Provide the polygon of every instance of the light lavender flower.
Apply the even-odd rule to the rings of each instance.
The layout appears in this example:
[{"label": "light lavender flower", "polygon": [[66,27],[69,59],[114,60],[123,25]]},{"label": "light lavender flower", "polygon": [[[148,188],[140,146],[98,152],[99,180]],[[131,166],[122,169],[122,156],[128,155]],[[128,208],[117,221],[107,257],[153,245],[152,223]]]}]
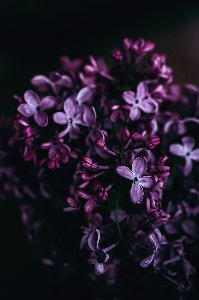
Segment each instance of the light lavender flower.
[{"label": "light lavender flower", "polygon": [[151,176],[143,176],[146,171],[147,167],[147,162],[145,158],[143,157],[138,157],[133,161],[132,166],[132,172],[129,168],[125,166],[119,166],[116,168],[116,172],[120,175],[128,179],[133,181],[132,186],[130,192],[130,198],[133,203],[136,204],[141,202],[144,195],[143,187],[146,188],[151,188],[155,182],[153,177]]},{"label": "light lavender flower", "polygon": [[34,92],[30,90],[29,90],[25,92],[24,97],[24,98],[27,103],[23,103],[19,105],[18,110],[21,114],[27,117],[34,116],[34,119],[37,124],[42,127],[47,126],[48,122],[48,118],[46,113],[44,111],[52,108],[55,107],[57,103],[57,99],[56,98],[51,96],[47,96],[40,100],[38,95]]},{"label": "light lavender flower", "polygon": [[143,82],[138,83],[136,95],[133,91],[125,91],[122,95],[123,100],[127,103],[131,105],[132,105],[130,111],[130,115],[129,115],[131,120],[134,121],[140,118],[141,112],[142,111],[146,113],[154,113],[157,109],[157,105],[154,99],[151,98],[148,92],[148,88],[146,82],[143,81]]},{"label": "light lavender flower", "polygon": [[191,137],[183,137],[182,140],[183,145],[179,144],[174,144],[170,145],[170,149],[169,149],[171,154],[186,158],[185,159],[185,165],[183,169],[183,172],[184,176],[188,176],[191,172],[193,165],[192,160],[197,161],[199,161],[199,148],[193,150],[195,144],[195,140]]}]

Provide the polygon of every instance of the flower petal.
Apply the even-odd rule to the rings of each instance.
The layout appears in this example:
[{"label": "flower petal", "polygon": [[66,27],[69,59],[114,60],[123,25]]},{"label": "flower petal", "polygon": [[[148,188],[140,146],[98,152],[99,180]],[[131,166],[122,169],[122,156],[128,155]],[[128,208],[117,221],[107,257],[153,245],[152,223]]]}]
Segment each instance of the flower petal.
[{"label": "flower petal", "polygon": [[37,87],[43,89],[41,90],[45,90],[48,84],[49,85],[51,83],[49,79],[46,76],[42,75],[37,75],[33,77],[30,82],[31,82],[31,84]]},{"label": "flower petal", "polygon": [[199,148],[196,149],[190,152],[190,157],[192,160],[199,161]]},{"label": "flower petal", "polygon": [[96,262],[95,265],[95,270],[98,275],[100,275],[104,273],[104,267],[103,263],[100,263]]},{"label": "flower petal", "polygon": [[156,102],[152,99],[145,99],[147,100],[139,101],[139,108],[146,113],[153,113],[155,112],[157,107]]},{"label": "flower petal", "polygon": [[130,112],[129,116],[132,121],[134,121],[140,118],[141,112],[139,108],[140,107],[133,106],[130,111]]},{"label": "flower petal", "polygon": [[130,180],[133,180],[135,177],[133,173],[128,167],[124,166],[119,166],[116,168],[116,172],[121,176],[126,178]]},{"label": "flower petal", "polygon": [[30,90],[29,90],[25,92],[24,97],[25,101],[31,106],[36,108],[37,107],[39,106],[40,102],[40,100],[37,94],[34,92]]},{"label": "flower petal", "polygon": [[183,222],[182,223],[182,227],[185,232],[190,235],[196,237],[194,238],[198,238],[199,236],[198,223],[194,222],[194,220],[188,219]]},{"label": "flower petal", "polygon": [[83,115],[83,120],[86,125],[92,127],[94,127],[96,122],[96,112],[94,107],[85,107]]},{"label": "flower petal", "polygon": [[40,108],[43,110],[51,109],[51,108],[55,107],[57,103],[57,99],[55,97],[49,96],[47,96],[43,98],[40,103]]},{"label": "flower petal", "polygon": [[43,111],[37,111],[34,116],[34,119],[37,124],[42,127],[47,126],[48,122],[48,118],[45,112]]},{"label": "flower petal", "polygon": [[136,98],[138,98],[140,100],[144,99],[148,94],[148,87],[146,83],[147,82],[142,81],[144,82],[140,82],[137,87]]},{"label": "flower petal", "polygon": [[98,246],[100,238],[100,231],[97,229],[94,230],[94,232],[93,230],[89,236],[88,241],[88,245],[90,248],[92,250],[96,252],[98,250]]},{"label": "flower petal", "polygon": [[71,139],[77,139],[81,133],[79,126],[75,124],[71,124],[73,125],[69,125],[70,129],[69,131],[69,135]]},{"label": "flower petal", "polygon": [[20,104],[18,108],[18,111],[23,115],[27,117],[32,116],[34,115],[36,111],[35,107],[31,106],[27,105],[29,104],[22,103],[24,104]]},{"label": "flower petal", "polygon": [[75,125],[76,124],[85,125],[83,119],[82,113],[78,113],[73,119],[73,123],[71,124]]},{"label": "flower petal", "polygon": [[125,91],[122,95],[123,100],[129,104],[133,104],[135,99],[135,93],[131,91]]},{"label": "flower petal", "polygon": [[81,89],[78,94],[76,99],[79,104],[90,101],[93,98],[94,94],[94,90],[91,88],[89,87],[85,87]]},{"label": "flower petal", "polygon": [[186,157],[185,160],[185,165],[183,169],[183,172],[184,176],[188,176],[190,173],[192,169],[193,165],[192,161],[190,157]]},{"label": "flower petal", "polygon": [[169,150],[171,154],[183,157],[185,156],[184,147],[182,145],[178,144],[174,144],[170,145],[170,146]]},{"label": "flower petal", "polygon": [[134,179],[135,177],[139,177],[141,176],[146,172],[147,166],[147,162],[145,158],[143,157],[138,157],[133,161],[132,166],[132,171],[134,175]]},{"label": "flower petal", "polygon": [[153,177],[151,176],[144,176],[138,179],[138,184],[145,188],[151,188],[155,182]]},{"label": "flower petal", "polygon": [[143,189],[140,185],[135,183],[135,184],[133,183],[130,191],[130,195],[131,201],[135,204],[137,204],[141,202],[144,194]]},{"label": "flower petal", "polygon": [[64,110],[67,117],[67,119],[73,118],[75,114],[76,110],[76,105],[73,99],[71,98],[67,98],[64,103]]},{"label": "flower petal", "polygon": [[68,125],[65,130],[64,130],[58,134],[58,137],[61,138],[67,134],[70,130],[71,126]]},{"label": "flower petal", "polygon": [[54,160],[57,156],[58,152],[58,148],[57,145],[52,144],[49,150],[48,155],[48,156],[50,160]]},{"label": "flower petal", "polygon": [[60,86],[68,87],[72,87],[73,83],[70,77],[66,75],[61,75],[60,79],[58,80],[57,80],[56,84]]},{"label": "flower petal", "polygon": [[42,143],[40,147],[42,148],[40,149],[45,149],[43,150],[48,149],[51,147],[52,143],[53,142],[44,142],[46,143]]},{"label": "flower petal", "polygon": [[144,259],[140,262],[140,266],[144,268],[148,267],[151,263],[154,257],[154,255],[152,255]]},{"label": "flower petal", "polygon": [[187,153],[185,152],[189,152],[194,148],[195,142],[195,140],[191,137],[184,137],[183,139],[182,137],[182,141],[184,148],[184,152]]},{"label": "flower petal", "polygon": [[67,124],[68,120],[68,119],[65,113],[61,112],[57,112],[53,115],[53,119],[55,123],[62,124]]}]

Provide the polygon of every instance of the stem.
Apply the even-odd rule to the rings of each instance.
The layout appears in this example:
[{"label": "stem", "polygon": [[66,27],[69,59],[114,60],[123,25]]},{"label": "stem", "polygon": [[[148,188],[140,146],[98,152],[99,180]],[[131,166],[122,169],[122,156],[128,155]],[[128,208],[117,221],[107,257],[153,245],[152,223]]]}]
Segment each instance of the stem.
[{"label": "stem", "polygon": [[170,177],[168,187],[167,186],[169,192],[172,188],[175,174],[177,163],[177,158],[175,158],[174,161],[172,168]]},{"label": "stem", "polygon": [[118,216],[118,209],[119,201],[121,186],[121,180],[119,183],[118,191],[116,199],[115,215],[117,228],[118,232],[118,234],[121,240],[123,239],[120,226]]},{"label": "stem", "polygon": [[123,246],[125,246],[125,250],[127,254],[130,258],[131,261],[133,265],[135,270],[140,278],[143,284],[143,286],[146,292],[150,295],[150,299],[152,300],[153,299],[155,300],[156,298],[147,282],[145,278],[142,274],[139,268],[130,254],[126,245]]}]

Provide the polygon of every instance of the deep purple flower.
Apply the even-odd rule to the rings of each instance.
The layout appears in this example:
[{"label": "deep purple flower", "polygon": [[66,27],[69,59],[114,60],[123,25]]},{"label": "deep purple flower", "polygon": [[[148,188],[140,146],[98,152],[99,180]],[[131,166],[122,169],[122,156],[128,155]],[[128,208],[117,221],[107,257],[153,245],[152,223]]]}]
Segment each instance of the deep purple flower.
[{"label": "deep purple flower", "polygon": [[155,136],[152,136],[145,140],[144,143],[147,150],[151,150],[155,148],[160,142],[160,138],[158,136],[154,135]]},{"label": "deep purple flower", "polygon": [[82,198],[87,200],[87,201],[84,206],[84,212],[89,215],[90,214],[91,214],[96,205],[97,201],[96,197],[95,196],[85,192],[85,191],[79,189],[78,191],[77,189],[77,195]]},{"label": "deep purple flower", "polygon": [[75,173],[74,186],[80,188],[80,189],[84,189],[90,182],[90,177],[85,171],[81,170],[77,170]]},{"label": "deep purple flower", "polygon": [[131,44],[131,50],[134,54],[136,64],[137,63],[141,62],[140,61],[146,54],[154,49],[155,45],[154,43],[150,41],[146,41],[142,38],[140,38]]},{"label": "deep purple flower", "polygon": [[57,99],[56,98],[51,96],[47,96],[40,100],[38,95],[32,91],[30,90],[29,90],[25,92],[24,97],[24,98],[27,103],[28,104],[23,103],[19,105],[18,110],[21,114],[27,117],[34,116],[34,119],[37,124],[42,127],[47,126],[48,122],[48,118],[46,113],[44,111],[52,108],[55,107],[57,103]]},{"label": "deep purple flower", "polygon": [[86,156],[82,156],[80,163],[87,169],[97,170],[99,168],[99,164],[95,162],[90,158]]},{"label": "deep purple flower", "polygon": [[166,66],[166,59],[165,55],[161,55],[154,53],[151,58],[151,62],[152,66],[151,67],[151,71],[157,75],[158,76],[169,81],[169,84],[172,80],[172,69],[170,67]]},{"label": "deep purple flower", "polygon": [[60,152],[61,156],[62,155],[68,154],[67,155],[70,153],[70,149],[68,145],[64,144],[64,143],[63,139],[59,138],[57,138],[53,141],[47,142],[41,144],[41,149],[46,150],[44,149],[49,149],[48,153],[48,157],[51,161],[52,160],[56,159]]},{"label": "deep purple flower", "polygon": [[141,112],[142,111],[144,111],[146,113],[153,113],[156,111],[157,107],[155,100],[154,100],[149,96],[148,92],[148,88],[146,82],[143,81],[143,82],[138,83],[136,95],[133,91],[125,91],[122,96],[123,100],[132,106],[130,110],[130,118],[133,122],[134,121],[140,118]]},{"label": "deep purple flower", "polygon": [[127,109],[128,109],[128,105],[126,110],[125,107],[126,109],[125,105],[114,105],[110,108],[114,111],[111,114],[110,118],[111,122],[117,122],[119,118],[119,120],[123,121],[122,122],[128,123],[129,121],[129,113]]},{"label": "deep purple flower", "polygon": [[183,173],[185,177],[186,176],[189,175],[192,169],[193,165],[192,160],[197,161],[199,161],[199,148],[193,150],[195,144],[195,140],[191,137],[183,137],[182,140],[183,145],[177,144],[172,144],[169,149],[171,154],[186,158],[185,159],[185,165],[183,169]]},{"label": "deep purple flower", "polygon": [[125,166],[118,166],[116,169],[117,173],[122,176],[128,179],[133,181],[132,186],[130,191],[130,195],[131,201],[135,204],[139,203],[141,202],[144,195],[143,187],[146,188],[151,188],[155,182],[152,176],[143,176],[146,171],[147,167],[147,163],[145,158],[143,157],[138,157],[133,161],[132,166],[132,172],[129,168]]},{"label": "deep purple flower", "polygon": [[131,46],[132,51],[138,55],[144,56],[142,55],[144,55],[148,52],[152,51],[154,49],[155,45],[154,43],[150,41],[146,41],[142,38],[140,38],[134,42]]}]

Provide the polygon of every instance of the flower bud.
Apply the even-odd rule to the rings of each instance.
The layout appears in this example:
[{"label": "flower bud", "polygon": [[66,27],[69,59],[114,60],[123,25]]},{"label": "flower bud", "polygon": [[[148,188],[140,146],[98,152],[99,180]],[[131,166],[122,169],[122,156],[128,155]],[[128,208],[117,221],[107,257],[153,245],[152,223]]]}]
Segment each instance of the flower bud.
[{"label": "flower bud", "polygon": [[160,139],[159,137],[154,135],[155,136],[152,136],[145,141],[145,146],[147,150],[151,150],[160,143]]},{"label": "flower bud", "polygon": [[98,195],[99,200],[103,201],[107,200],[108,196],[108,195],[107,191],[103,188],[101,188],[98,192],[97,197]]},{"label": "flower bud", "polygon": [[94,208],[96,204],[95,200],[96,199],[92,198],[90,199],[86,202],[86,203],[84,207],[84,210],[86,214],[90,214]]},{"label": "flower bud", "polygon": [[105,146],[105,141],[101,138],[99,138],[95,140],[95,146],[99,149],[103,149],[107,146]]},{"label": "flower bud", "polygon": [[168,156],[166,155],[161,156],[158,160],[157,165],[160,166],[158,165],[162,165],[168,160]]},{"label": "flower bud", "polygon": [[123,41],[123,48],[126,50],[131,48],[133,44],[133,43],[129,38],[125,38]]},{"label": "flower bud", "polygon": [[72,197],[68,197],[67,196],[66,201],[70,206],[70,207],[74,208],[78,208],[79,206],[79,201],[76,199]]},{"label": "flower bud", "polygon": [[97,170],[98,168],[98,164],[93,162],[93,160],[86,156],[82,156],[80,164],[81,163],[86,169],[90,169]]},{"label": "flower bud", "polygon": [[121,61],[123,60],[123,55],[121,51],[117,49],[114,49],[112,52],[112,56],[115,60],[120,62]]}]

